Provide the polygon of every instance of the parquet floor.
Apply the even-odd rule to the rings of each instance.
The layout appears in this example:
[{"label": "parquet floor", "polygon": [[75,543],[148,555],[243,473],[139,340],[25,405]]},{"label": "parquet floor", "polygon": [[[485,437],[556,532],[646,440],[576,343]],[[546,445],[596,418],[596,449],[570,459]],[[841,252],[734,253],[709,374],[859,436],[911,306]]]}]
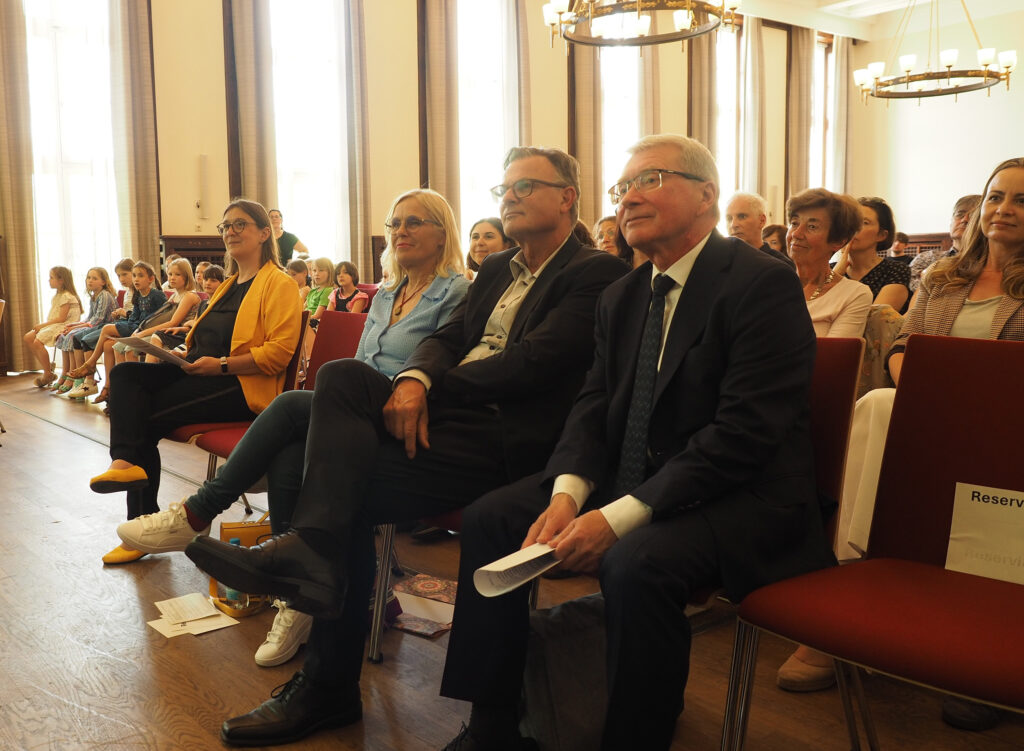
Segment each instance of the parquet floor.
[{"label": "parquet floor", "polygon": [[[0,750],[217,749],[220,721],[253,708],[300,666],[300,658],[277,668],[257,668],[251,657],[272,622],[270,612],[242,620],[240,625],[203,635],[165,639],[145,624],[158,616],[154,601],[206,589],[207,581],[181,554],[151,556],[125,567],[104,567],[98,558],[117,542],[113,529],[125,514],[120,497],[90,494],[86,479],[107,465],[107,424],[99,408],[58,399],[35,390],[28,375],[0,378],[0,416],[7,429],[0,450]],[[437,696],[446,643],[391,631],[385,635],[385,663],[363,669],[364,721],[354,727],[322,733],[293,747],[307,749],[350,749],[414,751],[441,748],[468,714],[466,706]],[[789,695],[773,687],[774,671],[791,649],[785,641],[763,637],[747,747],[751,751],[842,751],[847,748],[836,690],[809,695]],[[1015,715],[985,734],[952,731],[939,720],[939,697],[931,692],[873,676],[866,683],[884,749],[967,751],[977,749],[1004,751],[1024,748],[1024,718]],[[686,710],[680,721],[672,751],[717,749],[732,639],[732,624],[728,619],[695,636]],[[185,495],[205,473],[206,456],[193,446],[164,445],[161,507]],[[400,535],[399,553],[404,565],[439,576],[454,577],[458,553],[457,540],[419,546]],[[592,584],[579,579],[543,582],[542,607],[588,591]],[[225,517],[242,518],[238,505]],[[254,497],[255,505],[265,505],[265,496]]]}]

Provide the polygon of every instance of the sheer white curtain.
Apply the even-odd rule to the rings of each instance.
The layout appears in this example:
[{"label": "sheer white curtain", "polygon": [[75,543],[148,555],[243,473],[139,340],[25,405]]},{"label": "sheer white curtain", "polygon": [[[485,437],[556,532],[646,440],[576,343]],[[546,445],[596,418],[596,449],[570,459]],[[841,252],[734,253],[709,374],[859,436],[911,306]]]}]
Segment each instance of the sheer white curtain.
[{"label": "sheer white curtain", "polygon": [[32,137],[34,218],[39,298],[46,302],[53,296],[47,285],[47,269],[57,265],[70,267],[80,288],[88,268],[96,265],[110,269],[122,257],[120,225],[114,176],[109,13],[108,2],[80,2],[74,0],[25,3],[27,31],[28,79]]},{"label": "sheer white curtain", "polygon": [[826,186],[832,191],[845,193],[847,189],[846,184],[846,166],[848,139],[848,124],[851,71],[850,56],[852,41],[848,37],[835,36],[833,42],[830,88],[831,92],[831,116],[829,120],[829,147],[826,153]]}]

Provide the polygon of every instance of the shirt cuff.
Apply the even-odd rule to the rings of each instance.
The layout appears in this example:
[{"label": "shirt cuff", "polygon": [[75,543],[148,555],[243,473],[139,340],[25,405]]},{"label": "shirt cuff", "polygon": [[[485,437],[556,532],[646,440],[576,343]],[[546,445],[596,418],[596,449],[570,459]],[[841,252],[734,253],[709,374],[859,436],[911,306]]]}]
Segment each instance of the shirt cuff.
[{"label": "shirt cuff", "polygon": [[417,369],[412,369],[401,372],[394,377],[393,384],[396,385],[402,378],[410,378],[421,381],[429,393],[432,383],[431,379],[428,374],[421,370]]},{"label": "shirt cuff", "polygon": [[573,499],[576,505],[578,513],[585,503],[587,499],[594,489],[594,483],[584,477],[572,474],[563,474],[556,477],[553,487],[552,497],[559,493],[566,493]]},{"label": "shirt cuff", "polygon": [[633,530],[650,523],[653,513],[651,507],[631,495],[627,495],[606,505],[600,509],[609,525],[619,539]]}]

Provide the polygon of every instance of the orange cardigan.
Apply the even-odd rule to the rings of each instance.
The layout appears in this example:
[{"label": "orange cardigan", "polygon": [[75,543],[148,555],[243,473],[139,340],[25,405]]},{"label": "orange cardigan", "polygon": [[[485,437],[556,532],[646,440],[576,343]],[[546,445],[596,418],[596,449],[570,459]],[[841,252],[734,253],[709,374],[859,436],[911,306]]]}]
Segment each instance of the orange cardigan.
[{"label": "orange cardigan", "polygon": [[[238,376],[248,407],[258,414],[283,390],[286,369],[299,341],[301,322],[301,304],[295,293],[295,282],[275,264],[269,261],[260,268],[239,308],[232,334],[230,356],[250,353],[261,373]],[[203,319],[237,279],[236,274],[225,280],[214,294],[197,324]],[[194,326],[186,336],[186,346],[191,347]]]}]

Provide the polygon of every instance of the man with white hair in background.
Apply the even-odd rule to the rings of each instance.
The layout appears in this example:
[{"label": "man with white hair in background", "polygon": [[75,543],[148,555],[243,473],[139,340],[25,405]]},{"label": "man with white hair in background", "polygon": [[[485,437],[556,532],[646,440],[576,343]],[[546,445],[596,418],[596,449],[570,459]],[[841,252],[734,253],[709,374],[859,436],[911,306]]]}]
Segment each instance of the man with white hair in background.
[{"label": "man with white hair in background", "polygon": [[761,231],[767,223],[767,206],[765,201],[759,194],[744,192],[737,192],[730,199],[726,208],[726,225],[729,235],[740,239],[774,257],[787,263],[790,267],[795,269],[795,264],[786,254],[772,249],[767,243],[762,241]]}]

